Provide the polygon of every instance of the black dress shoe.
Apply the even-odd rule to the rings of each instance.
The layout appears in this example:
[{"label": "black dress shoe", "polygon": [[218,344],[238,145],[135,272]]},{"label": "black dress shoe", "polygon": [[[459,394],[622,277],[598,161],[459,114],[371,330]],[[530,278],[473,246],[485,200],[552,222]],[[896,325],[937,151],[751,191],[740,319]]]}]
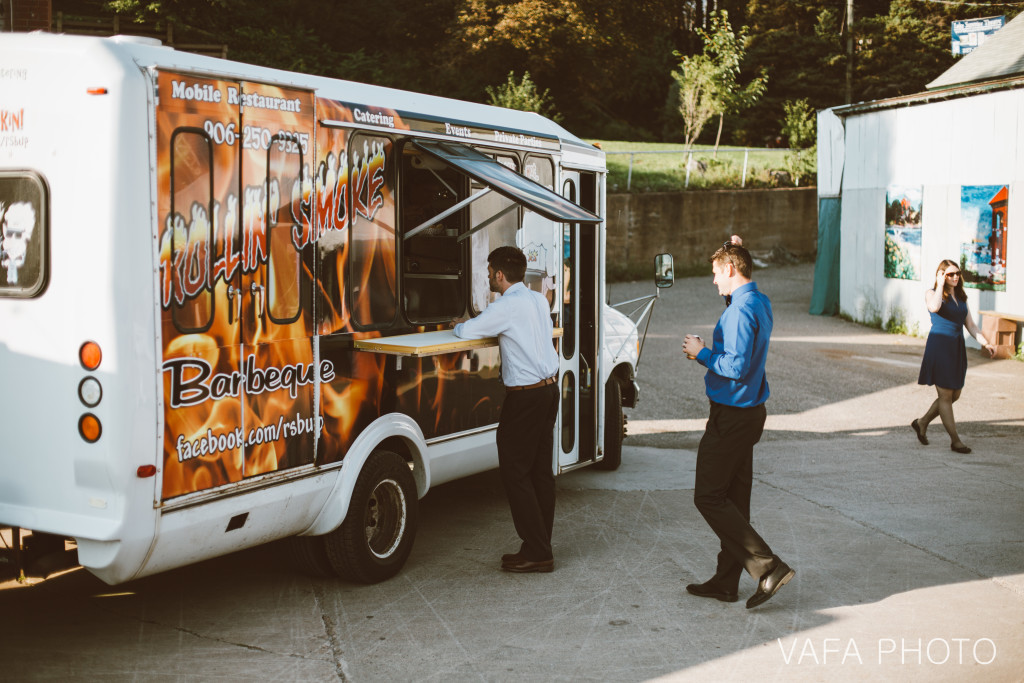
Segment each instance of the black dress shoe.
[{"label": "black dress shoe", "polygon": [[725,602],[734,602],[738,601],[738,592],[725,590],[712,579],[702,584],[690,584],[686,586],[687,592],[699,597],[713,598]]},{"label": "black dress shoe", "polygon": [[775,567],[760,578],[756,592],[746,601],[746,609],[752,608],[764,603],[777,593],[781,588],[793,578],[796,572],[785,563],[780,560]]},{"label": "black dress shoe", "polygon": [[524,558],[520,558],[514,561],[502,564],[502,570],[510,572],[523,573],[539,572],[544,573],[552,572],[554,569],[554,563],[553,559],[538,561],[532,561]]},{"label": "black dress shoe", "polygon": [[505,564],[519,561],[524,559],[519,551],[516,553],[504,554],[501,559],[502,559],[502,564]]},{"label": "black dress shoe", "polygon": [[923,431],[919,427],[918,419],[914,419],[910,425],[914,431],[920,443],[928,446],[929,442]]}]

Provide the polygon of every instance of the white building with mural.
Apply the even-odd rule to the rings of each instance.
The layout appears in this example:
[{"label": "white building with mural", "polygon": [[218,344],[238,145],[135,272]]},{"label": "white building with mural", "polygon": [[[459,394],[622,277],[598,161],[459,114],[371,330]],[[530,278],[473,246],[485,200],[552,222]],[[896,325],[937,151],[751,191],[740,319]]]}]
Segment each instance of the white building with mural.
[{"label": "white building with mural", "polygon": [[[995,311],[1024,317],[1024,227],[1014,229],[1013,224],[1024,221],[1024,15],[1018,17],[928,85],[928,90],[917,94],[838,107],[818,112],[819,252],[811,314],[844,314],[864,323],[901,322],[925,335],[931,325],[922,294],[933,285],[936,268],[942,259],[956,260],[964,271],[970,309],[976,320],[980,311]],[[913,216],[916,226],[900,216]]]}]

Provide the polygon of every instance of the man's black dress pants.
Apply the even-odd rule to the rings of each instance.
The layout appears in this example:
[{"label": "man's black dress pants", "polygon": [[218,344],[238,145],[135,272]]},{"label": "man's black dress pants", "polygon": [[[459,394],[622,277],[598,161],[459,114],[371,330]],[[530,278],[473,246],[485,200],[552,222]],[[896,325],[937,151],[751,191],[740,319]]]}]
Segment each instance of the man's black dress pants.
[{"label": "man's black dress pants", "polygon": [[535,388],[508,392],[503,404],[496,436],[499,459],[499,473],[508,499],[515,528],[522,542],[519,554],[531,561],[542,561],[552,559],[551,540],[555,506],[555,483],[553,471],[553,433],[559,399],[558,383]]},{"label": "man's black dress pants", "polygon": [[775,562],[771,549],[750,524],[750,501],[752,482],[752,461],[753,447],[761,438],[766,418],[766,410],[764,404],[744,409],[711,402],[710,413],[705,432],[698,447],[694,499],[695,505],[721,542],[714,582],[726,590],[735,592],[744,567],[756,580],[771,569]]}]

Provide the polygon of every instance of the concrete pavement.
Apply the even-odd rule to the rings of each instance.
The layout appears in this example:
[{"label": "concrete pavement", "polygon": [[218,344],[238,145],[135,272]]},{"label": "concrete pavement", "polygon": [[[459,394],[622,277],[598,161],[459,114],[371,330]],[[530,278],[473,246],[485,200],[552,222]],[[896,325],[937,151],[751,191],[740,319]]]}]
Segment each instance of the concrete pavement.
[{"label": "concrete pavement", "polygon": [[[937,421],[929,431],[931,446],[919,446],[908,424],[928,406],[934,390],[916,385],[916,367],[924,342],[919,338],[889,335],[838,320],[805,315],[812,267],[801,265],[759,271],[759,284],[774,300],[776,320],[769,371],[773,394],[765,437],[755,450],[752,515],[756,529],[798,573],[770,602],[750,611],[743,606],[755,583],[744,576],[740,603],[728,604],[687,595],[683,586],[713,573],[717,541],[692,505],[694,455],[707,409],[696,364],[683,360],[677,348],[683,332],[709,330],[722,306],[708,277],[681,281],[659,301],[641,368],[641,405],[629,412],[629,432],[619,472],[583,470],[560,476],[555,535],[556,572],[521,576],[498,571],[499,555],[518,546],[498,479],[493,472],[437,487],[421,503],[421,528],[409,563],[396,578],[377,586],[358,586],[296,575],[275,544],[111,588],[79,569],[29,587],[0,583],[0,680],[162,680],[707,681],[1021,681],[1024,669],[1024,362],[985,360],[972,351],[964,396],[955,408],[963,440],[975,449],[967,456],[952,453]],[[613,287],[612,300],[621,300],[651,287],[641,283]]]}]

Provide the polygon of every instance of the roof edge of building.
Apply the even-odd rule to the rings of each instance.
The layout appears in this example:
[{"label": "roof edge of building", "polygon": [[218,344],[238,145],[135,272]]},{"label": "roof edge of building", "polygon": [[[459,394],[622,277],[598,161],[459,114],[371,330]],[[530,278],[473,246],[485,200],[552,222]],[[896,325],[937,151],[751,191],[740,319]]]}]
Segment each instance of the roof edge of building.
[{"label": "roof edge of building", "polygon": [[889,109],[921,105],[941,101],[1024,87],[1024,73],[1001,79],[958,84],[953,86],[889,98],[833,107],[832,111],[839,117],[844,117]]}]

